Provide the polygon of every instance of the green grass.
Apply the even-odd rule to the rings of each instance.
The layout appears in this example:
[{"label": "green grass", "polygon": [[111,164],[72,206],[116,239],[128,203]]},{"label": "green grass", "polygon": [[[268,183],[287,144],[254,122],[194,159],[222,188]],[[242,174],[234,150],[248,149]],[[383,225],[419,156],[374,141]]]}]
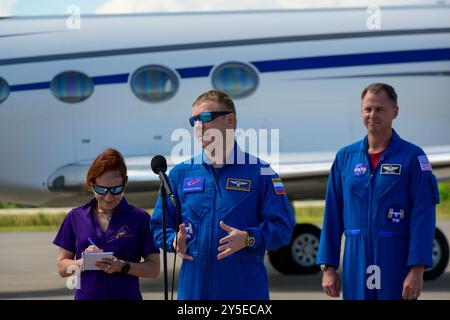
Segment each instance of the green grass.
[{"label": "green grass", "polygon": [[450,200],[450,181],[445,181],[447,182],[440,182],[438,186],[439,190],[440,198],[441,202],[448,200]]},{"label": "green grass", "polygon": [[5,209],[22,208],[34,208],[37,206],[32,206],[20,204],[15,203],[1,202],[0,200],[0,209]]},{"label": "green grass", "polygon": [[53,214],[39,213],[35,215],[0,215],[0,228],[7,227],[18,227],[41,226],[59,226],[63,220],[67,213]]},{"label": "green grass", "polygon": [[299,223],[321,223],[323,219],[324,208],[322,207],[308,207],[298,208],[298,206],[295,210],[296,222]]},{"label": "green grass", "polygon": [[56,231],[59,229],[59,225],[36,225],[34,226],[18,226],[0,227],[0,233],[15,232],[41,232]]}]

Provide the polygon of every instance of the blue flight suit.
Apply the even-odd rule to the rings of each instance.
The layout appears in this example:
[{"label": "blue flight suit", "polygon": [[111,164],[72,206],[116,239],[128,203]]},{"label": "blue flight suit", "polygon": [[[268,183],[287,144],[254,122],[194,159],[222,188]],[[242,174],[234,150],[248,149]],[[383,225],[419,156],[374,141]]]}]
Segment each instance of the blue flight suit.
[{"label": "blue flight suit", "polygon": [[[324,219],[318,255],[317,264],[329,264],[337,269],[339,265],[341,237],[345,232],[345,247],[343,263],[343,299],[402,299],[403,282],[411,266],[418,265],[432,266],[432,245],[435,229],[435,205],[440,202],[436,179],[431,170],[431,166],[422,149],[400,138],[393,129],[391,142],[380,158],[375,169],[372,165],[368,150],[367,136],[362,140],[340,150],[337,154],[329,175]],[[380,281],[380,288],[374,287],[376,281],[373,266],[379,267]]]},{"label": "blue flight suit", "polygon": [[[240,150],[235,142],[234,159],[245,159],[245,164],[227,164],[220,168],[213,168],[203,154],[177,165],[170,171],[169,182],[181,208],[177,223],[175,209],[167,198],[167,249],[173,253],[172,244],[178,224],[184,223],[187,234],[187,254],[192,256],[194,260],[183,260],[179,275],[178,300],[199,299],[227,300],[232,299],[269,299],[267,272],[264,265],[264,257],[267,249],[274,249],[288,244],[295,222],[291,207],[282,185],[273,169],[259,159]],[[221,220],[227,225],[242,230],[249,230],[254,236],[256,240],[254,247],[246,247],[221,260],[217,260],[219,240],[229,234],[218,225]],[[151,220],[151,226],[156,244],[162,248],[162,225],[161,198],[159,195]],[[261,170],[270,170],[270,175],[265,174],[261,175]],[[257,164],[252,164],[251,159],[256,160]]]}]

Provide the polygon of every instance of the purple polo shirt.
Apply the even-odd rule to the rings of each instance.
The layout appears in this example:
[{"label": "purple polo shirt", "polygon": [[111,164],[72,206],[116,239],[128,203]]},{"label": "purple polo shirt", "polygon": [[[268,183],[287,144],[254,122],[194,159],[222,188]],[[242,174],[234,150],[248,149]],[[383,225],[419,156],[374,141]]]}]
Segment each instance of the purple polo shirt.
[{"label": "purple polo shirt", "polygon": [[[159,249],[155,246],[150,228],[150,215],[143,210],[128,204],[124,197],[114,211],[107,230],[103,233],[95,217],[94,210],[97,200],[93,199],[83,206],[72,209],[65,218],[53,243],[61,248],[75,253],[77,259],[81,258],[82,253],[89,245],[88,236],[99,247],[105,251],[113,251],[115,258],[136,263],[141,261],[141,257],[154,253],[159,253]],[[75,300],[107,300],[111,299],[132,300],[142,300],[138,277],[116,273],[109,274],[99,270],[85,271],[81,273],[81,289],[76,289]]]}]

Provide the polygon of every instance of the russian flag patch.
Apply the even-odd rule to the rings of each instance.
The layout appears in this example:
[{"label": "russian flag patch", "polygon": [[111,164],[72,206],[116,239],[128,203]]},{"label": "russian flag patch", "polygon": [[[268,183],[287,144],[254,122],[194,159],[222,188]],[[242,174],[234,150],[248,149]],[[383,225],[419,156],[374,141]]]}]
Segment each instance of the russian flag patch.
[{"label": "russian flag patch", "polygon": [[274,187],[275,193],[278,195],[285,195],[286,193],[284,187],[284,186],[280,178],[272,178],[272,182]]}]

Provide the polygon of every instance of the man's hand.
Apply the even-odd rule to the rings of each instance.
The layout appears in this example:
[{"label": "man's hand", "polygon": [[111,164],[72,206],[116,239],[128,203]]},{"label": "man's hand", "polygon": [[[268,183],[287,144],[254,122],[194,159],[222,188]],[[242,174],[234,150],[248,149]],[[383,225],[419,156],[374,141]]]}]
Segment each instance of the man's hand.
[{"label": "man's hand", "polygon": [[220,227],[224,230],[228,232],[228,235],[220,239],[218,243],[223,244],[217,248],[219,252],[222,252],[217,255],[217,259],[220,260],[232,254],[233,253],[238,251],[247,246],[247,236],[248,236],[247,232],[232,227],[227,225],[222,221],[220,221]]},{"label": "man's hand", "polygon": [[322,287],[324,291],[328,296],[333,297],[339,297],[340,295],[340,278],[336,271],[334,267],[329,266],[327,270],[323,272],[322,283]]},{"label": "man's hand", "polygon": [[187,254],[186,252],[187,248],[186,231],[184,224],[183,223],[179,225],[179,231],[177,235],[174,239],[172,244],[173,248],[176,248],[176,252],[182,259],[193,260],[193,257]]},{"label": "man's hand", "polygon": [[420,296],[423,286],[423,282],[424,266],[413,266],[410,270],[403,283],[403,290],[402,295],[403,299],[408,300],[412,300],[416,299]]}]

